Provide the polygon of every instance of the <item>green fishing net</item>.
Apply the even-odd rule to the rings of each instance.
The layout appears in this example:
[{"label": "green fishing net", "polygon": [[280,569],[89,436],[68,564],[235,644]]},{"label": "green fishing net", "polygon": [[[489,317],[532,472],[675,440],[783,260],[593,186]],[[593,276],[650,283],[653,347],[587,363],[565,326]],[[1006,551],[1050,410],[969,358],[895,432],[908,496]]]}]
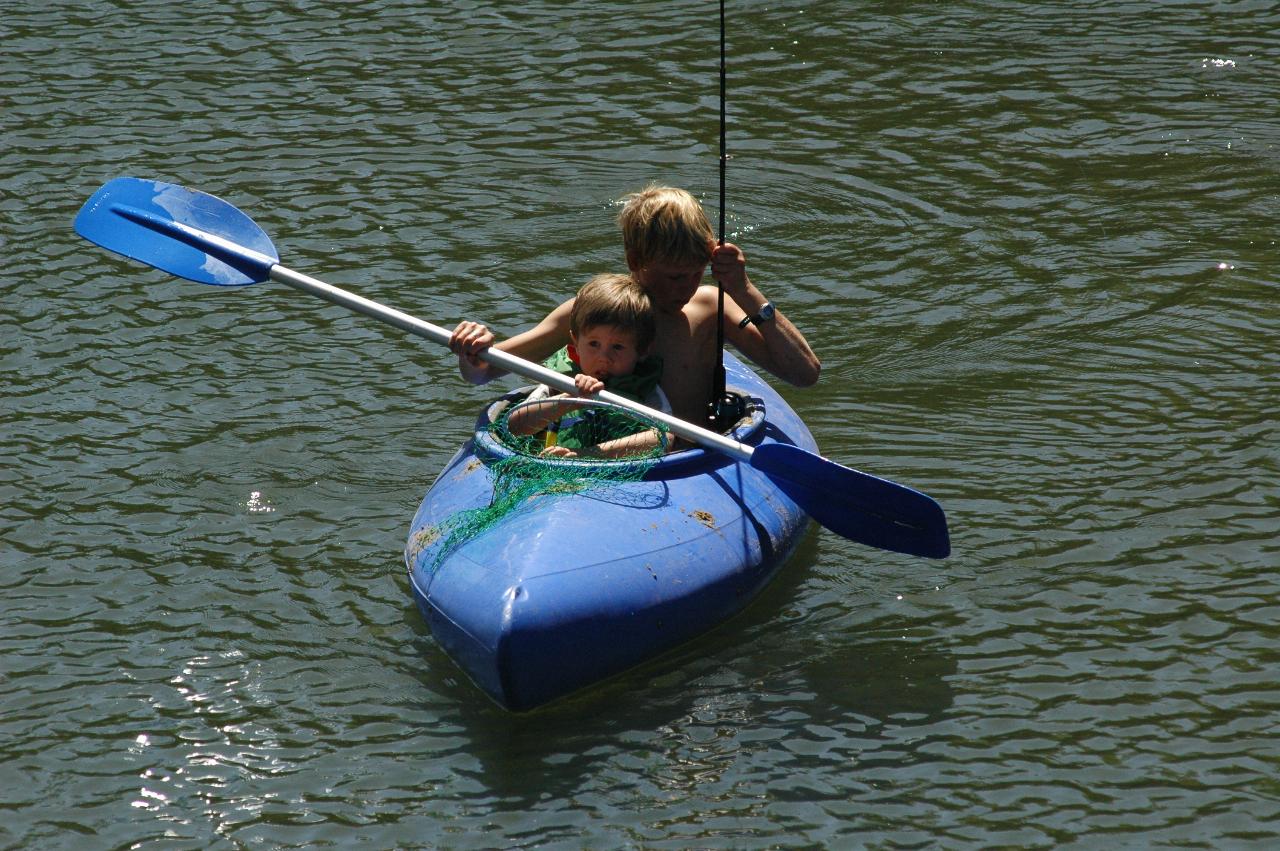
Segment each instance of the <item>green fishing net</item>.
[{"label": "green fishing net", "polygon": [[535,500],[570,494],[582,494],[641,480],[666,451],[670,436],[667,427],[641,414],[607,402],[569,397],[552,397],[525,401],[506,407],[487,428],[498,450],[478,453],[493,477],[494,487],[490,505],[456,513],[431,529],[431,537],[441,541],[430,568],[433,572],[447,555]]}]

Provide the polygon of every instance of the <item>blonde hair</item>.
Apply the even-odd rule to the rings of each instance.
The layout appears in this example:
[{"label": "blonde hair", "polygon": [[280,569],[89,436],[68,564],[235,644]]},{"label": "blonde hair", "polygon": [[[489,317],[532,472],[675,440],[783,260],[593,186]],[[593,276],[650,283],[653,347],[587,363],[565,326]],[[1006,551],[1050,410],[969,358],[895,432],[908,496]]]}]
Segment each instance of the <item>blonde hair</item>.
[{"label": "blonde hair", "polygon": [[712,246],[716,241],[713,229],[700,203],[686,190],[651,183],[642,191],[629,194],[622,199],[624,204],[618,217],[628,261],[636,269],[654,262],[662,262],[683,265],[706,264],[710,259]]},{"label": "blonde hair", "polygon": [[587,329],[602,325],[614,326],[632,331],[636,337],[637,349],[643,352],[652,344],[656,336],[656,322],[650,297],[630,275],[616,274],[601,274],[593,277],[579,290],[570,313],[569,324],[571,332],[577,337]]}]

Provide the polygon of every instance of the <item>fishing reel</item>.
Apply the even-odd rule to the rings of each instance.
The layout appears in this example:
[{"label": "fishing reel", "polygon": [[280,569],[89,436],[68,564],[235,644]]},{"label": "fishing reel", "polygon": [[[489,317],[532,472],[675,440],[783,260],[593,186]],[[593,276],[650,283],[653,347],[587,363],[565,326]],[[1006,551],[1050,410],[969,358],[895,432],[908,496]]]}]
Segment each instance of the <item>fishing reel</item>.
[{"label": "fishing reel", "polygon": [[735,392],[727,391],[714,398],[708,405],[708,428],[719,433],[725,433],[747,414],[747,403],[745,397]]}]

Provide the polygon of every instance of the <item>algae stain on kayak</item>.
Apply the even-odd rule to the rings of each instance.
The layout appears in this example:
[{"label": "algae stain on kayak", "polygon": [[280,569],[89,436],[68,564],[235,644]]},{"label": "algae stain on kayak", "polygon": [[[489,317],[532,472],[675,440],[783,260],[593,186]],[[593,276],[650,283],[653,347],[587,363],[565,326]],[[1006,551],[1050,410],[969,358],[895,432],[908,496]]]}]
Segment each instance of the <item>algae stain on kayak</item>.
[{"label": "algae stain on kayak", "polygon": [[412,536],[407,552],[410,558],[415,557],[438,540],[441,534],[440,530],[438,526],[429,526],[421,529]]}]

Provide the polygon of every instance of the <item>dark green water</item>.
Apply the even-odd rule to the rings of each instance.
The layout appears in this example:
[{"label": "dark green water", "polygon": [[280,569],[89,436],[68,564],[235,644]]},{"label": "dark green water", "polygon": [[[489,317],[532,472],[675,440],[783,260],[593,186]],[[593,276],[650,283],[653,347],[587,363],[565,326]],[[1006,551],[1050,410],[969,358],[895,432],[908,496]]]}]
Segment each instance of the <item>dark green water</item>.
[{"label": "dark green water", "polygon": [[69,227],[78,206],[105,180],[124,174],[162,178],[222,195],[272,233],[285,264],[442,324],[475,317],[509,334],[535,320],[593,273],[622,267],[612,200],[653,180],[680,184],[717,206],[717,5],[703,2],[39,3],[9,0],[0,16],[0,568],[0,846],[7,848],[337,848],[1272,847],[1280,835],[1280,678],[1277,225],[1280,214],[1280,12],[1272,2],[729,3],[729,226],[761,288],[801,325],[826,365],[819,387],[785,393],[833,459],[928,490],[948,509],[956,554],[944,562],[919,562],[813,532],[776,584],[739,620],[658,663],[531,717],[496,710],[447,660],[414,610],[399,557],[414,507],[487,395],[460,383],[443,353],[276,285],[227,292],[172,280],[83,243]]}]

